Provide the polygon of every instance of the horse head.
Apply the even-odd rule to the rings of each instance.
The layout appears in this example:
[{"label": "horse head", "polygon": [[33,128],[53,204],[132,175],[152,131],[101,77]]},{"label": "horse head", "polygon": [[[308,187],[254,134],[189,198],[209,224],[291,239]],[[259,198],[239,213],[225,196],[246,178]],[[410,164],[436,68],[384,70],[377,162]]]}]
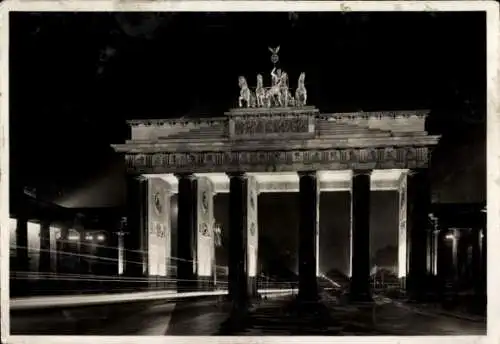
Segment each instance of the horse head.
[{"label": "horse head", "polygon": [[299,77],[299,84],[302,85],[304,84],[305,80],[305,72],[302,72]]},{"label": "horse head", "polygon": [[247,86],[246,78],[244,76],[240,76],[239,79],[239,83],[238,83],[240,88],[245,88],[243,87]]},{"label": "horse head", "polygon": [[258,74],[257,77],[257,87],[259,88],[263,86],[263,76],[260,74]]},{"label": "horse head", "polygon": [[286,72],[283,72],[281,76],[281,81],[280,79],[282,86],[288,86],[288,76]]}]

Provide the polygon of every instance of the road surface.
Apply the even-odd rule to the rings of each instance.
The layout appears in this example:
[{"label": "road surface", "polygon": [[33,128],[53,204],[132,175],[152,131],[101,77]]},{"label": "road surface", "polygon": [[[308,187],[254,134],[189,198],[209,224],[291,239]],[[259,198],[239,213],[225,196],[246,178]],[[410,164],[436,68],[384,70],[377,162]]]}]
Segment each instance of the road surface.
[{"label": "road surface", "polygon": [[377,298],[375,304],[365,305],[345,305],[333,296],[326,294],[319,305],[314,306],[314,312],[299,313],[291,296],[257,301],[243,324],[239,329],[228,328],[225,324],[230,315],[230,305],[221,298],[186,300],[179,302],[168,302],[162,301],[131,305],[99,306],[52,311],[22,312],[14,313],[11,319],[11,335],[148,335],[152,336],[171,335],[247,335],[255,336],[264,335],[337,335],[473,335],[484,335],[486,330],[486,322],[470,321],[429,312],[422,312],[414,307],[398,303],[388,299]]}]

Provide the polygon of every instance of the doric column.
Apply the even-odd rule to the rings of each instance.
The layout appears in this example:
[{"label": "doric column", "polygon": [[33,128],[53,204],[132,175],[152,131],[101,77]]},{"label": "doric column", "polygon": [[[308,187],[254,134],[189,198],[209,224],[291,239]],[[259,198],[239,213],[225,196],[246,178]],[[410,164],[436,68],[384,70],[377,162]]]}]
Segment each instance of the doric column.
[{"label": "doric column", "polygon": [[57,264],[58,266],[57,257],[57,239],[59,236],[61,232],[59,228],[51,227],[50,230],[50,271],[55,273],[56,271],[57,273]]},{"label": "doric column", "polygon": [[[28,246],[28,238],[27,217],[22,213],[17,217],[16,236],[16,266],[10,266],[11,270],[26,272],[30,269],[29,263]],[[11,295],[19,296],[25,296],[30,289],[28,280],[16,279],[10,279],[10,290]]]},{"label": "doric column", "polygon": [[50,221],[41,221],[40,226],[40,251],[39,268],[39,272],[51,272],[51,256],[50,233]]},{"label": "doric column", "polygon": [[117,240],[117,244],[118,248],[117,253],[118,265],[118,269],[117,271],[118,275],[123,275],[125,271],[125,235],[127,235],[127,233],[123,231],[118,231],[120,232],[116,232]]},{"label": "doric column", "polygon": [[206,290],[212,288],[214,279],[213,275],[214,271],[214,256],[215,252],[214,247],[214,227],[215,223],[214,216],[214,184],[206,177],[198,177],[197,182],[196,229],[197,227],[196,238],[196,270],[199,289]]},{"label": "doric column", "polygon": [[400,178],[399,185],[399,212],[398,235],[398,278],[405,278],[407,274],[408,266],[407,235],[407,214],[408,210],[407,201],[407,172],[403,172]]},{"label": "doric column", "polygon": [[486,228],[481,229],[479,234],[480,236],[480,253],[481,251],[480,258],[480,273],[481,271],[480,279],[480,286],[479,286],[481,293],[481,297],[483,301],[484,306],[486,306],[487,280],[487,232]]},{"label": "doric column", "polygon": [[479,228],[473,228],[471,234],[472,258],[471,266],[474,290],[477,296],[480,289],[481,271],[481,254],[480,249],[481,233]]},{"label": "doric column", "polygon": [[[124,254],[125,264],[125,268],[124,275],[132,277],[143,277],[145,272],[145,259],[148,253],[144,251],[144,242],[147,231],[146,223],[147,219],[147,212],[146,205],[148,194],[147,179],[135,176],[128,176],[127,181],[127,230],[128,234],[124,237],[125,250]],[[135,285],[139,287],[141,285]]]},{"label": "doric column", "polygon": [[78,268],[81,274],[85,274],[89,273],[87,263],[91,264],[90,263],[89,257],[89,250],[88,252],[89,247],[86,242],[86,238],[85,231],[82,220],[84,216],[81,214],[76,214],[73,220],[73,224],[72,228],[78,233],[79,237],[76,243],[77,251],[79,255],[77,260]]},{"label": "doric column", "polygon": [[66,264],[68,255],[67,257],[66,253],[68,252],[68,246],[69,226],[66,222],[61,226],[60,235],[58,242],[56,243],[57,251],[57,272],[62,273],[68,272],[67,264]]},{"label": "doric column", "polygon": [[194,174],[177,174],[178,182],[178,210],[177,233],[177,287],[178,291],[186,291],[193,290],[196,286],[195,261],[196,255],[197,211],[197,181]]},{"label": "doric column", "polygon": [[249,301],[249,284],[247,264],[248,240],[248,177],[243,173],[229,173],[230,183],[229,206],[229,257],[228,261],[229,271],[229,296],[233,303],[233,308],[237,310],[245,310]]},{"label": "doric column", "polygon": [[432,275],[437,276],[438,274],[438,263],[439,243],[439,230],[435,227],[432,232],[432,271],[431,269]]},{"label": "doric column", "polygon": [[247,269],[249,285],[248,286],[249,294],[254,297],[258,297],[257,286],[258,253],[258,185],[255,177],[249,176],[247,178],[247,187],[246,191],[247,197]]},{"label": "doric column", "polygon": [[426,232],[426,273],[429,277],[430,276],[432,272],[432,244],[433,246],[432,237],[432,231],[429,226],[429,228]]},{"label": "doric column", "polygon": [[408,197],[409,207],[407,225],[408,223],[409,241],[409,269],[407,281],[407,287],[412,298],[419,301],[425,293],[427,273],[427,247],[430,222],[428,216],[430,212],[431,193],[429,176],[427,169],[417,169],[411,171],[408,175]]},{"label": "doric column", "polygon": [[352,215],[352,272],[350,290],[350,297],[352,301],[371,301],[370,278],[370,230],[369,226],[370,222],[370,177],[371,171],[353,171],[352,184],[352,195],[351,199]]},{"label": "doric column", "polygon": [[459,276],[459,245],[461,238],[461,233],[459,229],[455,228],[452,231],[453,238],[452,241],[452,260],[453,278],[454,283],[458,280]]},{"label": "doric column", "polygon": [[28,241],[28,222],[26,217],[22,214],[17,218],[16,238],[16,242],[17,248],[16,256],[18,267],[17,265],[17,270],[22,271],[28,271],[29,269]]},{"label": "doric column", "polygon": [[299,296],[301,300],[308,301],[315,301],[318,297],[317,272],[317,242],[319,214],[319,182],[316,172],[313,171],[299,172],[300,221],[299,228]]},{"label": "doric column", "polygon": [[447,256],[448,252],[447,245],[447,240],[446,238],[447,234],[445,230],[439,229],[437,236],[437,256],[436,260],[437,260],[436,264],[437,272],[436,276],[438,290],[441,295],[444,293],[444,289],[449,270],[449,260]]}]

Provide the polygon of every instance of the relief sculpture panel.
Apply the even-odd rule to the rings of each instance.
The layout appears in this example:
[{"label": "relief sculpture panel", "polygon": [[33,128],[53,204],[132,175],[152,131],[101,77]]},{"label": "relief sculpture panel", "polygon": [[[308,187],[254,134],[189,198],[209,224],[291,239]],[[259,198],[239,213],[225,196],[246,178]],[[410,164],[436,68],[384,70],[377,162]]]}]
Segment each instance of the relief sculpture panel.
[{"label": "relief sculpture panel", "polygon": [[234,121],[234,134],[237,136],[247,136],[271,134],[300,133],[307,133],[309,129],[309,116],[289,116],[285,117],[277,116],[263,117],[257,116],[253,117],[235,118]]},{"label": "relief sculpture panel", "polygon": [[339,169],[407,168],[427,167],[429,156],[428,147],[375,147],[371,148],[319,149],[302,150],[247,151],[197,152],[179,152],[129,155],[127,158],[129,171],[142,172],[169,173],[182,171],[199,172],[225,172],[236,171],[243,168],[255,171],[294,171],[303,168],[328,169],[332,170]]}]

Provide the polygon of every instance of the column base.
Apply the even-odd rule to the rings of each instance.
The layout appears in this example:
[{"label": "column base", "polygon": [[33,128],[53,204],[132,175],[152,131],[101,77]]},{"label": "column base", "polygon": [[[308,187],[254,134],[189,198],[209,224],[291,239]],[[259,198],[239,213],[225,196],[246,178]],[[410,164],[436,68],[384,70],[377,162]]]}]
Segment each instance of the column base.
[{"label": "column base", "polygon": [[244,307],[235,307],[234,303],[233,303],[229,312],[229,317],[221,324],[218,335],[233,335],[240,332],[245,330],[248,327],[250,314],[248,306]]},{"label": "column base", "polygon": [[372,294],[369,282],[367,282],[362,284],[358,282],[353,282],[351,279],[349,290],[347,294],[348,300],[353,303],[360,303],[373,302]]},{"label": "column base", "polygon": [[238,292],[237,293],[232,295],[231,293],[228,293],[226,297],[227,300],[231,305],[232,312],[241,313],[246,313],[252,304],[253,298],[249,295],[248,291],[246,294]]},{"label": "column base", "polygon": [[168,276],[151,275],[147,277],[148,281],[147,284],[147,289],[150,290],[168,290],[173,289],[172,282],[168,281]]},{"label": "column base", "polygon": [[177,277],[178,279],[176,284],[176,288],[178,293],[186,292],[190,292],[197,291],[198,287],[195,275],[191,277]]},{"label": "column base", "polygon": [[153,275],[149,275],[148,277],[147,275],[147,281],[144,289],[151,290],[158,290],[158,276]]},{"label": "column base", "polygon": [[214,277],[212,276],[197,276],[197,291],[213,291],[214,289]]},{"label": "column base", "polygon": [[252,298],[256,298],[260,295],[258,293],[257,282],[257,278],[255,277],[248,277],[248,289],[249,297]]},{"label": "column base", "polygon": [[425,288],[429,288],[429,278],[426,276],[414,276],[408,275],[406,281],[406,294],[410,302],[419,303],[426,302],[428,298],[428,292]]},{"label": "column base", "polygon": [[[132,292],[136,291],[147,290],[149,287],[149,280],[147,280],[147,276],[142,275],[142,271],[128,269],[122,276],[126,278],[123,283],[118,283],[114,288],[120,288],[124,287],[128,289],[128,290]],[[137,282],[137,280],[141,280],[141,282]],[[127,280],[131,278],[131,281]]]},{"label": "column base", "polygon": [[298,295],[297,299],[306,302],[316,302],[319,298],[319,287],[317,283],[317,278],[314,274],[314,278],[305,279],[299,280],[299,286]]},{"label": "column base", "polygon": [[305,292],[301,293],[299,289],[298,297],[297,295],[297,301],[301,302],[302,303],[314,303],[318,301],[319,301],[320,298],[318,293]]}]

